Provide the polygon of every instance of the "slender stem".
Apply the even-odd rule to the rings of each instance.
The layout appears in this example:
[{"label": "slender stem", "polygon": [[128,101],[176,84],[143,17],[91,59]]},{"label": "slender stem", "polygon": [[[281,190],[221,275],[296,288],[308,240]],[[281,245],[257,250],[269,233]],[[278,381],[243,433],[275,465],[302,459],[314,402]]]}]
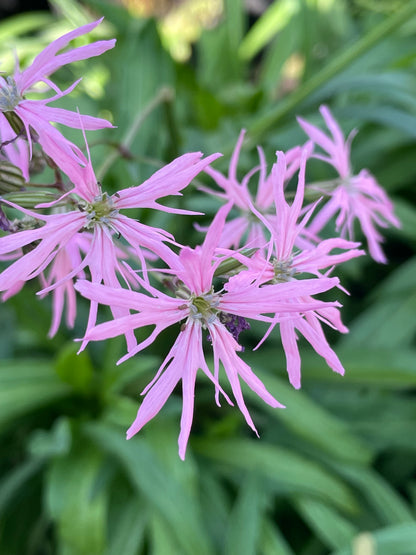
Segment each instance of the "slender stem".
[{"label": "slender stem", "polygon": [[256,120],[248,129],[247,137],[249,138],[248,144],[252,144],[257,141],[258,137],[275,127],[277,123],[312,93],[328,81],[347,67],[354,61],[408,20],[416,13],[416,1],[412,0],[405,4],[403,9],[394,13],[389,17],[385,19],[366,34],[354,43],[347,46],[330,62],[290,95],[280,101],[277,107],[276,107]]},{"label": "slender stem", "polygon": [[[162,87],[157,94],[140,113],[138,113],[132,124],[126,134],[119,147],[119,150],[128,150],[132,143],[140,127],[153,110],[163,103],[168,103],[172,101],[174,93],[170,87]],[[111,166],[117,159],[119,155],[119,151],[112,151],[97,171],[97,177],[98,181],[101,181]]]}]

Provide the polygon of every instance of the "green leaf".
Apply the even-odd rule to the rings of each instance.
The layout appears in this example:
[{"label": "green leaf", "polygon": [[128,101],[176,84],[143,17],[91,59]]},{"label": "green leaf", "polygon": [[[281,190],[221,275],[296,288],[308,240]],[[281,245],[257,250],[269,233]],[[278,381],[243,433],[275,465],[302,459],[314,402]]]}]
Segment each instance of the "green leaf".
[{"label": "green leaf", "polygon": [[69,419],[62,417],[56,421],[50,431],[40,430],[35,430],[30,437],[28,445],[28,449],[33,457],[42,458],[48,458],[68,454],[70,450],[72,440]]},{"label": "green leaf", "polygon": [[297,497],[294,503],[297,509],[319,538],[326,546],[333,549],[337,548],[341,548],[349,542],[358,533],[358,529],[331,507],[324,503],[307,497]]},{"label": "green leaf", "polygon": [[[365,463],[371,458],[371,451],[358,437],[354,436],[345,424],[316,403],[304,393],[295,389],[283,381],[261,370],[265,360],[277,360],[274,356],[264,351],[254,354],[258,357],[256,362],[253,354],[247,359],[252,361],[258,375],[271,393],[287,407],[283,409],[274,409],[265,404],[255,393],[248,389],[246,395],[256,402],[261,403],[263,408],[275,419],[284,422],[285,426],[303,440],[308,442],[329,454],[339,459]],[[324,365],[319,359],[320,368]],[[329,369],[325,368],[326,372],[331,373]]]},{"label": "green leaf", "polygon": [[[145,374],[158,368],[160,361],[157,357],[149,355],[143,354],[139,357],[135,357],[126,361],[121,366],[116,366],[113,362],[115,358],[112,352],[106,359],[111,363],[104,368],[105,374],[105,385],[109,392],[114,393],[121,391],[125,386],[141,378]],[[120,352],[115,357],[121,357]]]},{"label": "green leaf", "polygon": [[18,417],[44,406],[65,396],[70,392],[69,386],[61,382],[56,375],[50,362],[46,360],[17,360],[13,361],[3,360],[0,366],[0,427],[4,426]]},{"label": "green leaf", "polygon": [[46,490],[46,505],[51,518],[57,523],[58,533],[63,555],[102,555],[106,544],[107,494],[105,490],[96,491],[96,482],[103,460],[101,454],[94,448],[86,444],[81,445],[78,441],[77,448],[65,457],[56,458],[53,462],[47,475]]},{"label": "green leaf", "polygon": [[62,14],[64,18],[72,24],[75,28],[86,24],[91,21],[91,16],[87,14],[86,10],[77,2],[74,0],[50,0],[51,7],[53,8],[55,12]]},{"label": "green leaf", "polygon": [[390,525],[414,521],[414,517],[409,507],[400,495],[380,475],[371,469],[350,465],[334,465],[346,479],[348,479],[360,492],[370,506],[372,513],[377,515],[381,524]]},{"label": "green leaf", "polygon": [[225,555],[255,555],[259,552],[257,546],[260,536],[260,525],[263,511],[265,498],[262,481],[255,471],[250,471],[244,478],[242,482],[236,502],[230,515],[224,551]]},{"label": "green leaf", "polygon": [[174,555],[182,555],[182,551],[178,545],[177,539],[170,528],[166,526],[164,519],[158,514],[156,513],[152,515],[150,525],[150,533],[151,551],[152,555],[164,555],[168,553]]},{"label": "green leaf", "polygon": [[[368,533],[368,541],[364,542],[368,545],[370,542],[374,545],[373,555],[412,555],[416,541],[416,523],[394,526]],[[352,546],[332,553],[331,555],[359,555],[358,550],[353,551]],[[369,552],[365,551],[365,555]]]},{"label": "green leaf", "polygon": [[117,505],[111,520],[111,531],[105,555],[137,555],[140,547],[143,543],[148,516],[141,500],[136,495],[132,495],[129,499],[124,501],[121,505]]},{"label": "green leaf", "polygon": [[132,399],[125,396],[108,394],[105,398],[105,402],[106,406],[102,416],[102,418],[105,422],[119,426],[123,426],[127,429],[136,416],[138,408],[138,403]]},{"label": "green leaf", "polygon": [[[132,114],[137,114],[143,112],[160,89],[165,86],[171,86],[173,82],[173,65],[169,56],[162,46],[155,27],[154,22],[130,18],[128,26],[118,38],[117,48],[108,57],[114,79],[112,99],[118,128],[115,133],[121,141],[132,120]],[[150,114],[140,127],[140,134],[136,136],[131,146],[131,151],[137,154],[145,154],[150,153],[153,158],[160,157],[163,141],[163,130],[161,108]],[[122,186],[132,186],[131,181]],[[146,52],[145,57],[137,52]],[[137,163],[133,169],[137,173]],[[122,165],[114,166],[115,170]],[[124,71],[127,66],[130,71]]]},{"label": "green leaf", "polygon": [[128,27],[130,21],[132,16],[126,8],[122,5],[115,4],[110,1],[106,0],[85,0],[85,3],[90,6],[98,13],[102,15],[113,25],[117,27],[120,32],[124,32],[125,28]]},{"label": "green leaf", "polygon": [[284,537],[274,523],[269,519],[263,519],[260,545],[260,551],[261,555],[295,555]]},{"label": "green leaf", "polygon": [[[176,418],[172,418],[172,414],[166,414],[164,413],[148,423],[146,433],[146,439],[157,457],[165,468],[167,473],[176,481],[192,496],[197,496],[200,486],[199,481],[198,470],[192,456],[187,457],[186,464],[178,457],[177,449],[178,441],[178,427]],[[176,411],[176,407],[173,407],[175,417],[179,411]]]},{"label": "green leaf", "polygon": [[137,438],[127,442],[118,428],[111,427],[108,425],[91,423],[84,426],[86,435],[117,459],[124,468],[137,492],[144,496],[151,507],[157,510],[176,539],[184,555],[192,555],[196,554],[207,555],[212,553],[208,538],[201,521],[196,500],[187,493],[165,469],[145,441]]},{"label": "green leaf", "polygon": [[78,346],[72,342],[64,346],[60,351],[57,359],[55,363],[55,369],[57,374],[63,382],[70,384],[74,390],[85,394],[89,392],[91,387],[93,375],[93,369],[91,361],[87,351],[84,351],[77,355]]},{"label": "green leaf", "polygon": [[224,539],[226,534],[229,516],[231,511],[231,503],[230,499],[231,495],[227,484],[216,476],[211,466],[200,467],[201,476],[199,496],[205,524],[209,534],[215,544],[217,553],[224,545]]},{"label": "green leaf", "polygon": [[[407,348],[399,349],[372,349],[359,346],[352,348],[345,346],[336,349],[339,356],[346,370],[343,380],[347,385],[353,384],[370,385],[377,388],[394,389],[403,389],[416,386],[416,350]],[[304,374],[304,382],[308,383],[317,380],[340,384],[339,377],[330,372],[328,368],[322,364],[321,359],[309,353],[302,353],[302,362],[307,370]]]},{"label": "green leaf", "polygon": [[279,89],[279,85],[283,77],[282,70],[285,63],[293,53],[299,49],[302,37],[302,28],[299,24],[299,18],[298,13],[294,15],[273,41],[266,53],[262,64],[260,77],[262,85],[273,93],[273,97],[277,96]]},{"label": "green leaf", "polygon": [[[390,230],[390,233],[395,236],[404,237],[413,241],[416,241],[416,226],[413,224],[416,220],[416,208],[408,202],[395,198],[394,203],[395,213],[401,224],[401,227],[398,231],[395,227]],[[407,173],[403,163],[403,157],[401,157],[399,162],[402,162],[400,170],[407,176]],[[413,166],[412,171],[414,171],[414,159],[413,162]]]},{"label": "green leaf", "polygon": [[[372,28],[353,43],[344,45],[334,58],[319,71],[314,74],[291,94],[286,97],[276,106],[266,111],[261,116],[257,116],[255,121],[248,128],[248,135],[252,142],[256,141],[265,134],[276,128],[279,122],[312,94],[366,53],[412,17],[416,12],[416,3],[411,1]],[[411,131],[408,125],[407,130]]]},{"label": "green leaf", "polygon": [[280,0],[274,2],[262,15],[251,28],[243,40],[239,50],[239,54],[243,59],[248,60],[252,58],[279,32],[289,23],[291,19],[299,10],[300,6],[298,0]]},{"label": "green leaf", "polygon": [[45,11],[43,12],[38,12],[24,13],[10,17],[0,23],[0,43],[3,43],[10,39],[15,39],[17,36],[37,30],[52,22],[52,15]]},{"label": "green leaf", "polygon": [[281,495],[291,495],[295,493],[301,493],[310,495],[327,502],[347,512],[354,512],[357,508],[356,502],[350,489],[340,480],[316,463],[300,455],[293,451],[268,444],[263,441],[256,442],[252,440],[236,439],[227,438],[226,440],[194,440],[193,445],[196,450],[218,464],[220,469],[227,469],[233,472],[237,469],[247,471],[255,470],[267,479],[273,489]]},{"label": "green leaf", "polygon": [[43,460],[30,459],[14,468],[5,475],[0,482],[0,514],[7,510],[9,505],[13,505],[15,496],[18,495],[21,489],[27,487],[27,482],[43,468],[44,464]]},{"label": "green leaf", "polygon": [[[410,293],[404,291],[398,296],[390,296],[374,304],[368,309],[362,312],[352,323],[350,327],[350,334],[343,339],[341,343],[342,348],[363,347],[377,349],[394,349],[403,348],[407,350],[413,341],[416,330],[416,288]],[[410,368],[415,368],[413,363]]]},{"label": "green leaf", "polygon": [[[415,82],[414,77],[403,71],[374,73],[370,71],[362,74],[343,74],[333,79],[308,98],[308,103],[316,104],[335,95],[351,91],[367,92],[371,94],[371,101],[374,102],[375,98],[380,97],[396,103],[409,110],[414,109],[416,105],[416,100],[413,93],[415,86]],[[356,113],[354,108],[354,117],[361,119],[360,113]],[[348,105],[349,114],[351,112]]]},{"label": "green leaf", "polygon": [[416,117],[407,110],[393,107],[389,105],[366,104],[364,105],[348,103],[348,107],[343,109],[341,113],[344,118],[355,118],[364,122],[370,122],[398,129],[413,139],[416,135]]},{"label": "green leaf", "polygon": [[385,279],[384,279],[372,293],[372,298],[384,300],[387,297],[399,297],[411,294],[415,291],[414,277],[416,270],[416,255],[402,264]]},{"label": "green leaf", "polygon": [[[400,357],[401,350],[409,352],[408,348],[413,342],[414,335],[416,331],[416,289],[414,281],[414,271],[416,267],[416,259],[412,258],[396,270],[377,287],[372,296],[374,300],[372,305],[361,313],[350,325],[350,333],[341,340],[340,344],[342,348],[349,349],[360,347],[371,348],[378,350],[397,349],[392,355]],[[407,360],[412,372],[416,372],[415,363]]]}]

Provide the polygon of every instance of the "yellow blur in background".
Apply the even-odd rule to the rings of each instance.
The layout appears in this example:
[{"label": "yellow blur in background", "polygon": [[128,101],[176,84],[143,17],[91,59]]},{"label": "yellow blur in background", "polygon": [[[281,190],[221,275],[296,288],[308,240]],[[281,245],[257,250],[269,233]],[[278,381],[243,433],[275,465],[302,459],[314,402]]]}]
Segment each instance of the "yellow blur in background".
[{"label": "yellow blur in background", "polygon": [[211,28],[218,24],[224,12],[223,0],[122,0],[123,4],[128,8],[131,13],[139,17],[157,17],[158,25],[163,44],[170,52],[173,58],[178,61],[186,61],[191,55],[191,44],[197,41],[203,30]]}]

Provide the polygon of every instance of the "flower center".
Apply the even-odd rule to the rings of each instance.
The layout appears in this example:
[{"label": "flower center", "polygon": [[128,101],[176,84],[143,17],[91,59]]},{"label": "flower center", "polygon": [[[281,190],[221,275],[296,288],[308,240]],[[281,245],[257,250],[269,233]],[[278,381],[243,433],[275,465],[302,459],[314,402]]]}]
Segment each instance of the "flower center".
[{"label": "flower center", "polygon": [[217,317],[218,312],[219,296],[212,290],[199,296],[191,295],[189,307],[190,309],[190,317],[201,322],[203,327],[213,322]]},{"label": "flower center", "polygon": [[296,273],[296,269],[292,265],[293,260],[291,258],[283,261],[275,259],[273,261],[274,274],[273,283],[280,283],[290,281]]},{"label": "flower center", "polygon": [[114,205],[113,199],[105,192],[95,197],[91,203],[80,204],[79,206],[82,211],[87,213],[87,222],[86,229],[93,229],[96,224],[104,224],[111,228],[111,220],[118,212]]},{"label": "flower center", "polygon": [[5,78],[0,77],[0,112],[4,112],[13,111],[22,99],[21,95],[20,95],[13,77],[9,76]]}]

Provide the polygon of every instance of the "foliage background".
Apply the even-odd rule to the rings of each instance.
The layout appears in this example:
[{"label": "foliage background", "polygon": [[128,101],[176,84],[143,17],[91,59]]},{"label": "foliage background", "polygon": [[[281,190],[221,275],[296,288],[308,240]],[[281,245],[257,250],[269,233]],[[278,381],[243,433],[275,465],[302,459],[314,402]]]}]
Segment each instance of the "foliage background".
[{"label": "foliage background", "polygon": [[[109,191],[141,182],[164,162],[185,151],[225,152],[217,167],[224,170],[241,127],[248,129],[248,140],[239,165],[242,175],[257,163],[256,144],[261,144],[271,165],[276,149],[286,149],[306,139],[296,123],[296,114],[318,124],[320,103],[328,103],[346,133],[356,126],[360,131],[353,144],[354,169],[368,168],[392,196],[403,228],[386,232],[387,266],[377,265],[367,256],[343,265],[341,279],[352,296],[342,295],[344,320],[350,328],[350,335],[330,337],[347,371],[344,379],[332,374],[321,359],[302,344],[303,388],[295,392],[287,383],[279,339],[272,339],[255,354],[246,349],[245,358],[287,410],[272,410],[247,391],[249,406],[262,437],[255,440],[237,410],[214,406],[212,387],[199,377],[193,431],[185,463],[179,461],[176,445],[181,404],[179,396],[171,399],[161,414],[131,441],[125,442],[125,431],[137,412],[139,392],[151,377],[173,336],[167,331],[153,348],[120,366],[114,364],[124,351],[123,340],[94,345],[77,357],[73,338],[82,336],[86,310],[83,304],[75,331],[61,330],[54,340],[47,339],[50,316],[49,301],[36,298],[37,283],[28,284],[21,293],[0,307],[2,330],[0,338],[0,554],[8,555],[196,555],[414,555],[416,551],[416,442],[415,425],[416,345],[416,262],[415,151],[416,123],[416,1],[290,0],[259,3],[261,10],[253,13],[242,0],[224,0],[223,14],[199,35],[188,19],[206,17],[207,1],[193,0],[187,16],[191,32],[197,37],[187,62],[173,59],[187,49],[160,19],[138,17],[137,10],[146,3],[130,1],[128,6],[108,0],[52,0],[51,11],[24,13],[0,21],[0,56],[3,70],[11,70],[13,47],[26,62],[53,38],[102,14],[106,18],[93,37],[117,37],[117,47],[101,57],[60,70],[57,78],[62,85],[84,74],[80,87],[60,105],[112,119],[117,130],[89,134],[96,169],[117,153],[117,158],[105,175],[104,186]],[[140,220],[167,227],[181,243],[199,241],[190,219],[145,213],[138,214]],[[190,188],[179,202],[212,216],[219,205]],[[311,164],[311,179],[327,178],[324,167]],[[133,159],[122,158],[116,147],[128,147]],[[246,340],[254,346],[259,329],[253,327]],[[69,138],[81,145],[81,137],[70,129]],[[186,35],[183,20],[179,24],[179,40]]]}]

